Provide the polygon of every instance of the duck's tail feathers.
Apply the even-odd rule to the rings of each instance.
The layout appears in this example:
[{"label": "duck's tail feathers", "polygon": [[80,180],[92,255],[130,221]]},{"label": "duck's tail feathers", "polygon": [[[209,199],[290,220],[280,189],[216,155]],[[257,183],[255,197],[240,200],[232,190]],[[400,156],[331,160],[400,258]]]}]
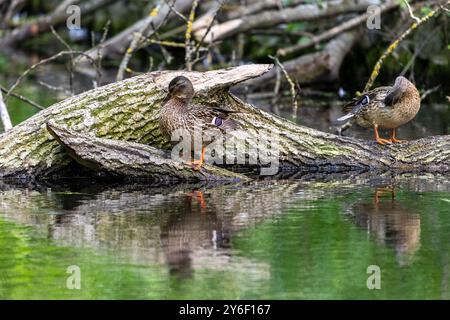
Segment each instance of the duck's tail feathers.
[{"label": "duck's tail feathers", "polygon": [[355,116],[355,114],[353,113],[349,113],[337,119],[337,121],[343,121],[351,118]]}]

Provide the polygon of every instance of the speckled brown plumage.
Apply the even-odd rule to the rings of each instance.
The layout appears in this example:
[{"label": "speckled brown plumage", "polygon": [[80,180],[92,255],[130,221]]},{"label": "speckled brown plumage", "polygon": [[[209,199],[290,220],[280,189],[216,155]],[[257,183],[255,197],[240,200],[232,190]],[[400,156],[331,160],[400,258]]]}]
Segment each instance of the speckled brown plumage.
[{"label": "speckled brown plumage", "polygon": [[[233,120],[229,119],[229,115],[235,111],[222,107],[208,107],[192,103],[192,99],[194,95],[194,89],[190,80],[183,76],[173,78],[169,85],[169,92],[167,97],[161,108],[160,119],[160,129],[163,136],[170,142],[173,131],[180,129],[187,130],[193,138],[195,128],[198,127],[205,131],[209,129],[218,129],[224,133],[228,130],[232,130],[236,128],[236,124]],[[199,169],[203,163],[204,154],[205,150],[204,145],[209,141],[203,141],[202,154],[200,161],[196,161],[194,168]]]},{"label": "speckled brown plumage", "polygon": [[[379,144],[402,142],[395,137],[395,129],[402,125],[407,123],[415,117],[420,108],[420,95],[416,87],[406,78],[400,76],[396,78],[394,86],[380,87],[370,91],[348,103],[344,108],[349,113],[338,119],[340,121],[353,118],[357,124],[363,127],[373,127],[375,131],[375,138]],[[392,129],[392,131],[390,139],[383,139],[379,137],[378,128]]]}]

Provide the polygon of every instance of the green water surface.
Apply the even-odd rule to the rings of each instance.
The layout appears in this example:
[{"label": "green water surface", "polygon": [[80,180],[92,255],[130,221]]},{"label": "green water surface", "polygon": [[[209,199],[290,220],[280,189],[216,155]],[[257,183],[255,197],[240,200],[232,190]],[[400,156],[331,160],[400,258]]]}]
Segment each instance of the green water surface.
[{"label": "green water surface", "polygon": [[[450,186],[446,179],[412,176],[374,183],[349,179],[317,182],[294,180],[259,182],[235,186],[158,188],[143,186],[13,186],[2,183],[0,203],[0,299],[261,299],[449,299],[448,259],[450,236]],[[381,288],[369,290],[367,285],[369,265],[380,266]],[[66,283],[72,274],[67,272],[69,266],[78,266],[80,271],[80,289],[70,289]]]}]

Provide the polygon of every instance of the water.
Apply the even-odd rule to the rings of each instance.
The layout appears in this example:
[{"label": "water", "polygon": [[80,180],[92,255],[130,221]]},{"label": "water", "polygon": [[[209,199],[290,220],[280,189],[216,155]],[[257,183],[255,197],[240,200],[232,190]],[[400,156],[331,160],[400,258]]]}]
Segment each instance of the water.
[{"label": "water", "polygon": [[[256,181],[244,184],[219,186],[198,186],[188,185],[169,188],[158,188],[141,185],[98,185],[82,182],[65,185],[37,185],[19,186],[0,182],[0,298],[86,299],[182,299],[259,299],[340,299],[423,298],[449,299],[450,183],[446,177],[413,175],[372,177],[359,174],[343,176],[304,176],[278,180]],[[381,269],[381,290],[368,290],[367,285],[367,267],[375,264]],[[77,265],[81,272],[81,290],[67,289],[67,267]]]}]

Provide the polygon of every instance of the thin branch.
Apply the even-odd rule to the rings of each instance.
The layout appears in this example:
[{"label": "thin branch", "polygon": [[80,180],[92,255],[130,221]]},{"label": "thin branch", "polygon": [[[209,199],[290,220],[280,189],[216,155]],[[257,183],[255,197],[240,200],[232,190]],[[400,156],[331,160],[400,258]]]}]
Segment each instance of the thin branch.
[{"label": "thin branch", "polygon": [[95,65],[95,60],[88,56],[88,55],[81,51],[62,51],[46,59],[44,59],[39,62],[34,64],[23,73],[10,88],[7,93],[5,97],[6,99],[21,82],[25,77],[35,69],[41,65],[46,63],[57,59],[62,56],[75,54],[84,56],[89,59],[89,60],[94,67]]},{"label": "thin branch", "polygon": [[[10,96],[18,99],[24,102],[29,104],[34,107],[40,110],[44,110],[46,108],[39,104],[23,96],[16,93],[11,93]],[[1,86],[0,87],[0,91],[6,94],[8,91],[7,89]]]},{"label": "thin branch", "polygon": [[164,1],[168,6],[170,10],[169,12],[172,11],[174,13],[187,23],[188,21],[188,19],[180,12],[174,7],[174,3],[172,3],[168,0],[164,0]]},{"label": "thin branch", "polygon": [[409,0],[403,0],[403,1],[407,7],[410,15],[412,19],[413,19],[417,22],[415,23],[420,23],[420,18],[419,18],[415,16],[411,7],[408,1]]},{"label": "thin branch", "polygon": [[[111,20],[108,20],[105,25],[103,29],[103,33],[99,43],[98,46],[99,50],[97,52],[97,57],[95,60],[96,65],[96,69],[98,70],[96,79],[94,84],[94,88],[101,84],[100,83],[102,75],[101,70],[102,58],[103,60],[102,51],[102,47],[104,43],[106,40],[111,22]],[[93,39],[95,39],[94,36]]]},{"label": "thin branch", "polygon": [[438,85],[434,87],[429,89],[422,93],[421,97],[421,101],[425,99],[426,97],[432,93],[433,93],[439,90],[441,86],[442,85]]},{"label": "thin branch", "polygon": [[[116,80],[119,81],[123,79],[124,73],[127,69],[128,64],[134,52],[138,48],[145,42],[147,38],[151,38],[157,31],[160,27],[164,25],[167,20],[169,16],[171,11],[169,10],[158,27],[155,27],[153,23],[153,19],[151,19],[139,29],[139,31],[133,34],[133,38],[130,44],[123,57],[117,73]],[[158,13],[160,4],[149,13],[150,17],[155,17]],[[152,34],[148,34],[148,30],[151,26],[153,30]]]},{"label": "thin branch", "polygon": [[47,83],[43,81],[38,81],[39,84],[46,88],[54,91],[61,92],[68,97],[72,96],[72,92],[61,86],[55,86]]},{"label": "thin branch", "polygon": [[270,58],[275,61],[275,62],[279,68],[280,68],[284,75],[290,86],[291,98],[293,106],[293,118],[296,119],[297,115],[298,106],[297,97],[298,96],[296,88],[298,87],[298,83],[294,82],[283,65],[282,64],[277,57],[271,56],[269,54],[269,58]]},{"label": "thin branch", "polygon": [[0,120],[2,121],[4,129],[5,132],[11,129],[12,127],[12,123],[6,106],[4,102],[3,97],[1,90],[0,91]]},{"label": "thin branch", "polygon": [[[73,97],[74,93],[73,86],[74,79],[74,75],[73,68],[74,70],[73,59],[73,54],[70,54],[69,69],[69,84],[70,92]],[[56,31],[52,25],[51,27],[51,31],[53,34],[58,40],[68,51],[73,52],[72,48],[71,47]]]},{"label": "thin branch", "polygon": [[197,56],[198,52],[206,37],[209,32],[210,32],[213,25],[218,15],[224,4],[224,0],[219,0],[219,5],[214,13],[210,23],[206,29],[206,30],[201,39],[197,44],[195,48],[194,55]]},{"label": "thin branch", "polygon": [[195,19],[195,12],[198,5],[198,0],[194,0],[192,4],[191,10],[189,16],[187,23],[185,35],[185,58],[186,68],[188,71],[192,71],[192,45],[191,41],[192,35],[192,26]]}]

